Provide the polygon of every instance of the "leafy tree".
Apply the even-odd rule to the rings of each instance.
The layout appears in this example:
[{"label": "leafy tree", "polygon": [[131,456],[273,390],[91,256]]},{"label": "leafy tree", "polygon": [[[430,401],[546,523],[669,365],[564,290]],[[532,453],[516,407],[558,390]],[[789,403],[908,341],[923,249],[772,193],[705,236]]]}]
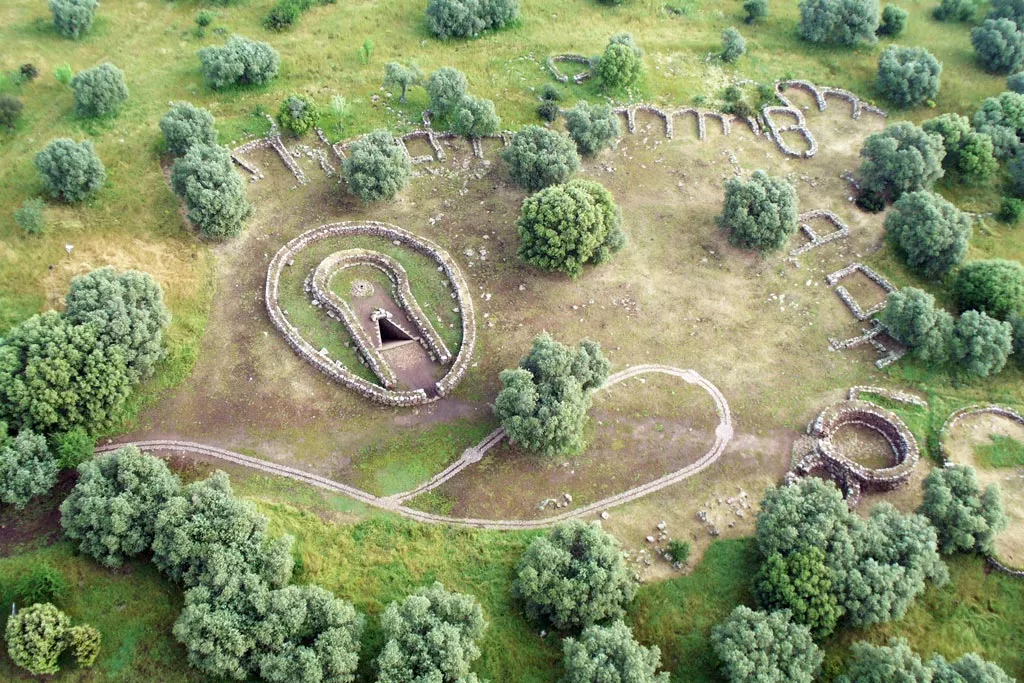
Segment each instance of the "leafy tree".
[{"label": "leafy tree", "polygon": [[768,613],[754,611],[745,606],[737,606],[725,621],[712,630],[711,646],[721,664],[723,672],[730,683],[811,683],[822,662],[823,654],[814,643],[809,628],[792,622],[786,611]]},{"label": "leafy tree", "polygon": [[371,202],[391,199],[410,183],[412,174],[411,161],[404,148],[387,130],[379,129],[352,143],[342,169],[349,191],[359,197],[365,202]]},{"label": "leafy tree", "polygon": [[746,14],[744,20],[746,24],[752,24],[768,15],[768,0],[744,0],[743,9]]},{"label": "leafy tree", "polygon": [[470,672],[471,664],[481,655],[478,643],[483,635],[486,625],[480,605],[471,595],[447,592],[441,583],[435,582],[432,586],[420,588],[401,603],[394,602],[389,605],[382,618],[385,644],[377,660],[378,683],[402,683],[409,681],[477,681],[476,675]]},{"label": "leafy tree", "polygon": [[201,48],[198,53],[204,78],[208,86],[215,90],[220,90],[231,86],[260,85],[276,79],[280,66],[280,55],[269,44],[234,35],[222,46],[209,46]]},{"label": "leafy tree", "polygon": [[495,110],[493,101],[486,99],[467,95],[459,101],[454,112],[451,124],[451,130],[459,135],[471,138],[477,138],[495,134],[500,130],[501,121]]},{"label": "leafy tree", "polygon": [[953,286],[954,295],[961,310],[975,310],[985,312],[990,316],[1002,320],[1015,313],[1020,313],[1024,302],[1024,267],[1019,262],[1000,259],[970,261],[958,271]]},{"label": "leafy tree", "polygon": [[943,174],[942,163],[945,153],[941,136],[927,132],[908,122],[900,122],[888,126],[884,131],[870,135],[860,151],[862,161],[858,174],[863,191],[875,193],[888,201],[895,201],[905,193],[930,188]]},{"label": "leafy tree", "polygon": [[0,96],[0,127],[6,128],[10,130],[14,129],[16,123],[22,114],[24,106],[20,100],[11,95],[4,94]]},{"label": "leafy tree", "polygon": [[437,116],[445,117],[454,112],[459,103],[466,97],[468,89],[468,81],[463,72],[451,67],[444,67],[432,73],[425,86],[428,94],[430,110]]},{"label": "leafy tree", "polygon": [[126,560],[148,551],[152,547],[157,516],[163,506],[180,492],[180,481],[167,467],[163,460],[143,454],[135,447],[126,447],[113,452],[101,455],[79,466],[79,479],[71,493],[61,505],[61,524],[67,536],[77,542],[80,551],[108,567],[119,567]]},{"label": "leafy tree", "polygon": [[886,5],[882,13],[880,25],[876,32],[877,35],[881,35],[895,37],[901,35],[905,30],[908,18],[908,13],[900,7],[896,5]]},{"label": "leafy tree", "polygon": [[823,638],[832,633],[843,613],[836,595],[832,590],[831,573],[826,565],[824,551],[817,547],[808,547],[785,555],[775,552],[768,556],[761,565],[757,587],[759,606],[766,611],[788,610],[794,623],[807,626],[816,637]]},{"label": "leafy tree", "polygon": [[972,120],[974,127],[978,132],[988,134],[992,137],[995,156],[999,159],[1008,159],[1014,156],[1020,147],[1020,139],[1024,134],[1024,95],[1013,92],[1004,92],[998,96],[986,98]]},{"label": "leafy tree", "polygon": [[611,107],[607,105],[592,105],[585,101],[581,100],[572,108],[565,112],[566,127],[569,135],[575,143],[580,153],[584,155],[590,155],[595,154],[601,150],[612,146],[620,135],[620,128],[617,116],[612,111]]},{"label": "leafy tree", "polygon": [[171,183],[175,192],[183,198],[188,208],[188,218],[197,227],[203,236],[214,238],[232,237],[239,234],[252,211],[246,195],[244,180],[234,170],[230,154],[224,147],[196,144],[191,147],[184,156],[175,160],[171,170]]},{"label": "leafy tree", "polygon": [[213,585],[226,581],[242,567],[258,576],[272,588],[286,585],[291,574],[293,561],[290,551],[292,538],[287,536],[274,540],[267,535],[267,520],[252,504],[234,497],[227,474],[217,471],[208,478],[185,487],[183,495],[172,498],[159,510],[155,521],[153,546],[154,562],[169,578],[190,588],[202,583]]},{"label": "leafy tree", "polygon": [[772,177],[762,170],[757,170],[748,181],[733,176],[726,181],[723,214],[717,218],[718,224],[729,232],[729,242],[737,247],[767,251],[777,250],[783,247],[797,228],[797,196],[795,188],[785,179]]},{"label": "leafy tree", "polygon": [[932,683],[1014,683],[1015,679],[1006,674],[998,665],[983,659],[975,653],[967,653],[951,664],[940,655],[934,655],[928,664],[933,673]]},{"label": "leafy tree", "polygon": [[426,12],[426,19],[428,30],[437,37],[443,40],[451,38],[475,38],[485,31],[499,29],[519,19],[519,0],[429,0]]},{"label": "leafy tree", "polygon": [[98,4],[98,0],[49,0],[49,7],[53,16],[54,25],[58,33],[65,37],[77,40],[85,35],[90,30]]},{"label": "leafy tree", "polygon": [[574,520],[556,525],[548,535],[534,538],[515,569],[514,589],[530,617],[563,631],[578,630],[602,621],[623,617],[625,607],[635,596],[637,588],[630,571],[623,560],[621,550],[615,538],[602,530],[599,524]]},{"label": "leafy tree", "polygon": [[277,120],[281,127],[296,136],[301,136],[313,128],[316,124],[320,115],[319,109],[314,101],[307,97],[293,94],[284,99],[278,113]]},{"label": "leafy tree", "polygon": [[879,9],[878,0],[801,0],[799,7],[801,15],[800,30],[801,36],[810,42],[843,45],[855,45],[859,43],[873,43],[879,23]]},{"label": "leafy tree", "polygon": [[170,314],[163,300],[163,293],[159,284],[148,273],[132,270],[119,272],[110,265],[73,278],[66,299],[65,317],[72,323],[78,325],[92,324],[96,327],[98,340],[104,345],[121,348],[133,382],[150,377],[156,364],[163,356],[163,335],[170,321]]},{"label": "leafy tree", "polygon": [[879,317],[886,330],[893,338],[909,347],[914,355],[925,362],[940,364],[948,360],[953,329],[953,319],[945,310],[935,308],[935,301],[932,295],[922,290],[911,287],[905,287],[888,295],[886,306]]},{"label": "leafy tree", "polygon": [[1019,94],[1024,92],[1024,72],[1019,72],[1009,76],[1007,79],[1007,90]]},{"label": "leafy tree", "polygon": [[170,110],[162,117],[159,124],[169,152],[177,156],[184,155],[195,145],[203,145],[212,146],[217,144],[217,135],[214,118],[210,112],[186,102],[176,102],[171,105]]},{"label": "leafy tree", "polygon": [[928,191],[914,191],[903,194],[895,203],[892,211],[885,219],[886,236],[910,267],[927,278],[936,279],[945,275],[962,262],[965,257],[972,231],[968,218],[956,207],[939,195]]},{"label": "leafy tree", "polygon": [[90,69],[83,70],[74,76],[71,82],[71,86],[74,92],[75,110],[78,117],[95,118],[114,114],[128,98],[128,90],[125,84],[123,71],[111,63],[103,63]]},{"label": "leafy tree", "polygon": [[964,22],[973,21],[977,8],[974,0],[941,0],[939,6],[934,10],[933,15],[938,21],[960,21]]},{"label": "leafy tree", "polygon": [[523,204],[517,225],[521,242],[518,251],[519,258],[543,270],[564,272],[574,278],[582,274],[584,265],[604,263],[623,246],[625,238],[621,230],[621,214],[611,194],[597,182],[576,179],[564,184],[548,187],[527,198]]},{"label": "leafy tree", "polygon": [[1024,200],[1012,197],[1006,197],[1004,196],[1001,201],[1000,208],[996,215],[997,220],[1010,225],[1017,225],[1024,216]]},{"label": "leafy tree", "polygon": [[666,672],[657,673],[660,663],[660,650],[656,645],[646,649],[636,641],[630,628],[619,619],[607,626],[592,625],[585,628],[579,638],[567,638],[563,643],[564,662],[563,667],[566,672],[560,683],[592,683],[596,681],[611,683],[669,683],[670,675]]},{"label": "leafy tree", "polygon": [[617,89],[629,87],[636,83],[643,71],[642,53],[629,33],[620,33],[612,36],[602,56],[598,60],[594,72],[602,86],[609,89]]},{"label": "leafy tree", "polygon": [[935,98],[939,90],[942,67],[938,61],[928,50],[918,47],[908,47],[890,46],[881,55],[878,68],[877,86],[880,92],[897,106],[905,108],[916,106]]},{"label": "leafy tree", "polygon": [[724,30],[722,34],[722,44],[723,48],[721,54],[722,60],[728,63],[736,62],[746,51],[746,41],[740,33],[735,27],[729,27]]},{"label": "leafy tree", "polygon": [[34,162],[43,182],[46,192],[55,199],[68,203],[81,202],[95,194],[102,186],[106,178],[104,165],[94,151],[92,142],[87,140],[78,143],[66,138],[60,138],[51,141],[45,148],[36,155]]},{"label": "leafy tree", "polygon": [[100,632],[89,624],[70,627],[67,632],[68,636],[68,644],[77,665],[81,668],[92,668],[101,648],[102,637]]},{"label": "leafy tree", "polygon": [[1024,23],[1024,3],[1020,0],[992,0],[989,13],[987,18],[996,19],[1008,19],[1018,26]]},{"label": "leafy tree", "polygon": [[998,486],[993,484],[982,490],[973,468],[962,465],[947,465],[946,467],[933,469],[924,482],[924,497],[919,512],[928,518],[936,529],[939,547],[944,554],[963,553],[990,553],[997,534],[1007,526],[1007,519],[1002,505]]},{"label": "leafy tree", "polygon": [[855,642],[850,649],[852,656],[844,676],[839,678],[840,683],[932,683],[932,672],[907,645],[906,641],[893,639],[888,646],[876,646],[863,641]]},{"label": "leafy tree", "polygon": [[60,669],[58,660],[66,646],[67,633],[70,627],[71,619],[52,604],[36,604],[19,611],[8,618],[5,635],[8,648],[8,653],[15,664],[35,675],[56,674]]},{"label": "leafy tree", "polygon": [[400,88],[401,94],[399,101],[405,104],[408,88],[417,85],[422,81],[423,75],[419,68],[413,62],[408,62],[404,65],[398,62],[388,62],[385,69],[384,87],[393,88]]},{"label": "leafy tree", "polygon": [[1024,65],[1024,38],[1013,21],[1006,19],[986,19],[982,25],[971,30],[971,41],[978,59],[982,66],[989,72],[1007,74],[1014,72]]},{"label": "leafy tree", "polygon": [[42,199],[38,198],[32,198],[24,201],[20,208],[16,209],[13,215],[15,223],[24,230],[27,235],[38,235],[44,233],[46,226],[46,221],[43,212],[45,205]]},{"label": "leafy tree", "polygon": [[70,590],[70,585],[62,572],[50,565],[45,563],[35,565],[27,574],[18,581],[15,593],[21,603],[27,605],[42,603],[55,603],[62,602],[67,596]]},{"label": "leafy tree", "polygon": [[18,435],[8,439],[4,433],[6,425],[0,421],[0,432],[0,502],[21,509],[34,497],[45,494],[56,484],[59,468],[57,461],[47,447],[45,438],[29,429],[22,429]]},{"label": "leafy tree", "polygon": [[502,157],[509,165],[510,174],[514,182],[529,191],[535,191],[551,185],[565,182],[580,168],[580,160],[572,141],[566,135],[535,125],[527,125],[513,135],[511,143],[502,153]]},{"label": "leafy tree", "polygon": [[963,313],[955,323],[952,344],[952,353],[969,376],[985,377],[998,372],[1004,367],[1008,356],[1012,349],[1012,329],[1009,323],[1000,321],[978,311],[969,310]]}]

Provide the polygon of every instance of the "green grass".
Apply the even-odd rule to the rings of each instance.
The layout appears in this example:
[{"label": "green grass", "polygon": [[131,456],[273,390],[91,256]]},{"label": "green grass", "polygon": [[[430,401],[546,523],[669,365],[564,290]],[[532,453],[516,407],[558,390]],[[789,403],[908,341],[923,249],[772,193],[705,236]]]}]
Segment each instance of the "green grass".
[{"label": "green grass", "polygon": [[979,461],[983,466],[993,468],[1008,468],[1024,466],[1024,443],[1007,436],[992,434],[990,438],[991,442],[976,447],[975,451]]}]

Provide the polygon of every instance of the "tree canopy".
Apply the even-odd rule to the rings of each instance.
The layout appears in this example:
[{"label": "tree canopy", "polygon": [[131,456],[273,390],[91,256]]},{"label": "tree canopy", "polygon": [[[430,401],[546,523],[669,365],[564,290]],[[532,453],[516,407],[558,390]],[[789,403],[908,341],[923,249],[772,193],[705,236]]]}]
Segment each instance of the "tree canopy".
[{"label": "tree canopy", "polygon": [[604,52],[597,61],[594,72],[603,87],[611,89],[620,89],[634,85],[639,79],[643,71],[642,53],[629,33],[622,33],[612,36]]},{"label": "tree canopy", "polygon": [[502,153],[503,158],[509,166],[510,174],[514,182],[529,191],[534,191],[556,184],[565,182],[579,169],[580,160],[572,141],[566,135],[535,125],[527,125],[513,135],[511,143]]},{"label": "tree canopy", "polygon": [[53,16],[54,26],[58,33],[67,38],[78,39],[88,33],[92,25],[99,0],[49,0],[49,7]]},{"label": "tree canopy", "polygon": [[128,91],[124,78],[124,72],[109,62],[79,72],[72,78],[71,85],[74,95],[76,115],[85,118],[94,118],[114,114],[128,98]]},{"label": "tree canopy", "polygon": [[997,96],[986,98],[972,118],[972,122],[977,132],[989,134],[993,141],[995,156],[999,159],[1008,159],[1014,156],[1020,148],[1020,140],[1024,133],[1024,94],[1013,92],[1004,92]]},{"label": "tree canopy", "polygon": [[29,429],[22,429],[17,436],[9,437],[6,433],[7,425],[0,421],[0,502],[21,509],[33,498],[46,493],[56,484],[59,471],[58,459],[49,451],[45,438]]},{"label": "tree canopy", "polygon": [[1005,320],[1011,315],[1022,312],[1024,305],[1024,267],[1020,262],[1001,259],[987,259],[968,262],[959,269],[953,284],[953,291],[960,310],[975,310],[983,312],[994,318]]},{"label": "tree canopy", "polygon": [[35,675],[55,674],[60,671],[58,660],[65,648],[67,632],[71,624],[70,618],[53,605],[44,603],[26,607],[8,618],[5,634],[9,655],[15,664]]},{"label": "tree canopy", "polygon": [[193,145],[217,145],[217,135],[214,118],[210,112],[186,102],[175,102],[161,119],[159,124],[169,152],[178,156],[186,154]]},{"label": "tree canopy", "polygon": [[207,46],[200,49],[198,53],[204,78],[208,86],[216,91],[233,86],[261,85],[277,78],[280,66],[280,57],[278,52],[267,43],[253,40],[239,35],[234,35],[222,46]]},{"label": "tree canopy", "polygon": [[924,497],[919,512],[928,518],[936,529],[939,547],[944,554],[961,553],[991,553],[996,534],[1008,525],[1001,501],[999,488],[994,484],[982,489],[973,468],[963,465],[951,465],[931,470],[924,484]]},{"label": "tree canopy", "polygon": [[718,224],[728,231],[730,243],[739,247],[764,251],[778,250],[783,247],[797,228],[798,201],[795,188],[785,179],[772,177],[762,170],[757,170],[748,181],[732,176],[726,181],[723,213],[717,218]]},{"label": "tree canopy", "polygon": [[905,641],[893,639],[888,646],[878,646],[862,641],[854,643],[850,649],[852,656],[844,676],[839,678],[840,683],[932,683],[932,673],[916,653],[909,649]]},{"label": "tree canopy", "polygon": [[944,363],[949,357],[954,322],[952,316],[943,309],[935,307],[934,297],[925,291],[912,287],[904,287],[888,295],[887,304],[879,316],[880,320],[892,337],[910,348],[912,353],[923,361],[934,364]]},{"label": "tree canopy", "polygon": [[711,646],[721,665],[724,674],[731,683],[811,683],[823,660],[823,653],[815,644],[807,627],[793,623],[786,611],[768,613],[755,611],[742,605],[735,608],[728,618],[712,630]]},{"label": "tree canopy", "polygon": [[884,131],[870,135],[865,142],[860,152],[862,160],[858,175],[863,192],[873,193],[887,201],[895,201],[905,193],[930,188],[943,174],[942,164],[945,154],[942,138],[938,134],[927,133],[920,128],[908,122],[900,122],[888,126]]},{"label": "tree canopy", "polygon": [[943,140],[943,145],[946,152],[943,162],[943,167],[958,174],[965,182],[981,182],[991,177],[998,168],[995,145],[991,135],[975,131],[967,117],[953,113],[938,116],[923,123],[922,128],[925,132],[939,134]]},{"label": "tree canopy", "polygon": [[411,162],[407,153],[400,143],[386,130],[380,129],[350,144],[349,153],[343,164],[343,172],[349,191],[356,195],[365,202],[371,202],[391,199],[409,184],[412,175]]},{"label": "tree canopy", "polygon": [[905,108],[919,105],[935,98],[939,91],[942,67],[936,58],[926,49],[919,47],[908,47],[890,46],[881,55],[878,68],[877,85],[880,92],[897,106]]},{"label": "tree canopy", "polygon": [[234,237],[240,233],[252,211],[246,195],[245,184],[241,177],[234,169],[230,154],[225,147],[195,144],[184,155],[175,160],[171,170],[171,183],[175,192],[183,198],[188,208],[188,218],[204,236],[214,238]]},{"label": "tree canopy", "polygon": [[386,64],[385,71],[384,86],[392,88],[396,87],[400,89],[400,94],[399,103],[406,103],[407,92],[409,88],[420,83],[423,77],[422,73],[415,63],[411,62],[404,64],[392,61]]},{"label": "tree canopy", "polygon": [[801,16],[800,25],[800,34],[806,40],[817,43],[828,43],[840,45],[855,45],[859,43],[872,43],[876,40],[875,34],[879,24],[879,7],[878,0],[801,0],[799,7]]},{"label": "tree canopy", "polygon": [[426,22],[429,31],[438,38],[444,40],[452,38],[475,38],[486,31],[500,29],[519,20],[519,0],[429,0],[426,11]]},{"label": "tree canopy", "polygon": [[969,377],[985,377],[999,372],[1005,365],[1008,357],[1012,350],[1012,328],[1009,323],[995,319],[982,312],[968,310],[959,317],[954,326],[952,342],[952,354]]},{"label": "tree canopy", "polygon": [[301,136],[314,128],[320,116],[319,108],[313,100],[305,96],[293,94],[283,100],[278,112],[277,121],[282,128],[296,136]]},{"label": "tree canopy", "polygon": [[980,26],[973,28],[971,32],[971,41],[978,60],[987,71],[994,73],[1009,74],[1019,69],[1024,63],[1024,37],[1018,29],[1018,25],[1007,19],[995,19],[989,18]]},{"label": "tree canopy", "polygon": [[937,279],[949,273],[965,259],[972,231],[969,220],[959,209],[939,195],[928,191],[914,191],[903,194],[895,203],[892,211],[885,219],[886,236],[912,269],[928,278]]},{"label": "tree canopy", "polygon": [[428,94],[430,110],[437,116],[446,116],[453,112],[461,100],[468,94],[468,81],[464,73],[452,67],[443,67],[433,72],[428,79],[425,87]]},{"label": "tree canopy", "polygon": [[629,627],[619,619],[607,626],[593,625],[584,628],[579,638],[565,638],[563,645],[565,674],[560,683],[592,683],[599,681],[606,683],[669,683],[670,675],[666,672],[657,673],[660,663],[660,649],[656,646],[646,648],[638,643]]},{"label": "tree canopy", "polygon": [[567,131],[582,155],[593,155],[601,150],[612,146],[620,135],[620,128],[617,116],[612,111],[611,107],[603,104],[593,105],[581,99],[572,109],[565,111],[565,119]]},{"label": "tree canopy", "polygon": [[33,160],[43,182],[45,191],[53,198],[68,203],[78,203],[91,197],[102,187],[106,178],[105,166],[95,152],[92,142],[88,140],[78,143],[66,138],[60,138],[51,141]]}]

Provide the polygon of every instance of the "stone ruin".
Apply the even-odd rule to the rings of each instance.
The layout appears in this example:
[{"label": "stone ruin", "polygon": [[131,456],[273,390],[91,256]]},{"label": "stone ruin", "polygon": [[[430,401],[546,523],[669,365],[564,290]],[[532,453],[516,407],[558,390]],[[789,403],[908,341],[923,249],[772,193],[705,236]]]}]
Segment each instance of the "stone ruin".
[{"label": "stone ruin", "polygon": [[[840,281],[856,272],[860,272],[877,285],[887,294],[894,292],[897,288],[885,278],[869,267],[860,263],[855,262],[826,276],[826,283],[833,287]],[[870,318],[884,309],[886,304],[885,300],[865,310],[859,305],[846,288],[840,285],[835,287],[835,292],[858,320],[863,321]]]},{"label": "stone ruin", "polygon": [[[799,256],[813,249],[837,240],[846,238],[850,232],[849,226],[845,223],[832,211],[821,209],[801,213],[798,217],[801,232],[809,239],[807,243],[791,251],[790,256]],[[817,219],[822,219],[832,224],[835,229],[824,235],[820,235],[808,222]]]}]

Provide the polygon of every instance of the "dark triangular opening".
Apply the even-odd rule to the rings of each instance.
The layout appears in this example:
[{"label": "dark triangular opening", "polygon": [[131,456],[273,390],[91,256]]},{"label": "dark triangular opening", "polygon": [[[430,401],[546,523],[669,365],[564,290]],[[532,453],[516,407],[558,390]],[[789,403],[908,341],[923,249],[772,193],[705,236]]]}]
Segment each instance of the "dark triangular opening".
[{"label": "dark triangular opening", "polygon": [[381,342],[381,348],[386,349],[414,340],[411,336],[400,327],[385,317],[381,317],[377,320]]}]

